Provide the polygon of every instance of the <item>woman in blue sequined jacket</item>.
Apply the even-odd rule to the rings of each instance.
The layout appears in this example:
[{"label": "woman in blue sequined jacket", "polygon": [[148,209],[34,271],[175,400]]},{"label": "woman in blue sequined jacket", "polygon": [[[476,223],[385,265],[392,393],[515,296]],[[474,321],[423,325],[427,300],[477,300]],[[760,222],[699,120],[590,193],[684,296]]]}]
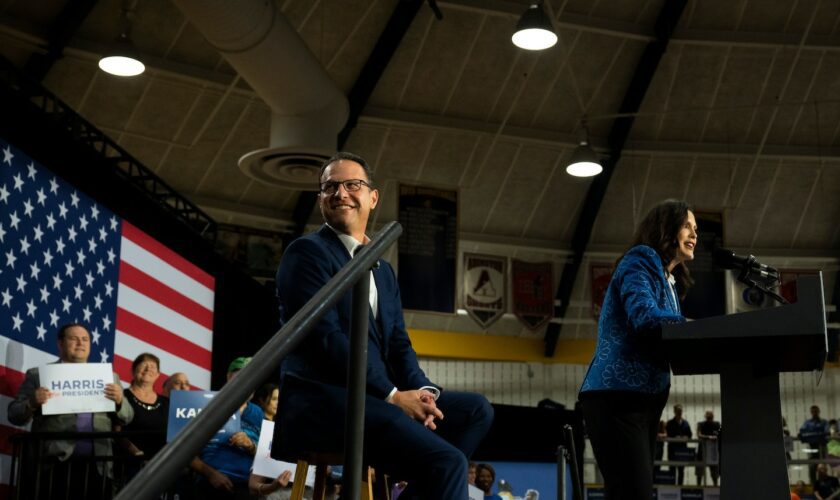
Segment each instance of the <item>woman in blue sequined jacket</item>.
[{"label": "woman in blue sequined jacket", "polygon": [[605,295],[598,327],[597,347],[579,394],[587,432],[598,464],[604,478],[607,500],[650,499],[652,495],[655,446],[659,420],[667,399],[670,386],[670,368],[661,348],[661,327],[664,323],[685,321],[680,311],[679,301],[692,283],[685,263],[693,259],[697,236],[695,217],[685,201],[667,200],[652,208],[637,229],[632,246],[619,260]]}]

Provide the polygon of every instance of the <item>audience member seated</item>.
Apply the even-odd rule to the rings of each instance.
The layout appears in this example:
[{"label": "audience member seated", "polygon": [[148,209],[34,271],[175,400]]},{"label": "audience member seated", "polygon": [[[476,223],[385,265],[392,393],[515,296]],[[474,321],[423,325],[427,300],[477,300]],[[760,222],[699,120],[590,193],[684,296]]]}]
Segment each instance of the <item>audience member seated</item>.
[{"label": "audience member seated", "polygon": [[494,468],[490,464],[480,463],[476,467],[476,486],[483,491],[485,500],[502,500],[501,496],[492,493],[492,489],[495,482],[495,476],[496,476]]},{"label": "audience member seated", "polygon": [[[820,418],[820,409],[816,404],[810,408],[811,418],[805,421],[802,425],[799,432],[799,438],[809,451],[806,451],[807,458],[813,460],[825,457],[827,440],[829,432],[827,421]],[[813,464],[809,466],[809,475],[811,483],[814,484],[816,477],[816,465]]]},{"label": "audience member seated", "polygon": [[[692,431],[687,421],[683,419],[683,408],[679,403],[673,406],[674,417],[666,423],[666,430],[668,438],[681,438],[690,439],[692,436]],[[677,457],[689,448],[685,442],[668,441],[668,461],[678,461],[685,459]],[[670,466],[671,472],[675,472],[676,484],[681,486],[684,482],[684,466]]]},{"label": "audience member seated", "polygon": [[801,500],[814,500],[815,496],[812,494],[811,490],[808,485],[807,486],[803,480],[798,480],[792,488],[791,494],[793,499],[794,495]]},{"label": "audience member seated", "polygon": [[[245,402],[240,409],[240,417],[241,431],[233,434],[227,442],[211,442],[201,451],[201,455],[193,460],[191,466],[199,476],[196,486],[198,496],[204,500],[221,499],[250,499],[248,484],[250,472],[257,446],[264,413],[260,407],[250,402]],[[228,381],[250,362],[251,358],[240,357],[233,360],[229,366],[227,376]]]},{"label": "audience member seated", "polygon": [[124,399],[132,406],[134,417],[131,423],[123,427],[123,431],[132,431],[155,432],[156,435],[132,436],[123,440],[123,444],[130,454],[136,456],[142,456],[147,460],[156,454],[165,444],[165,436],[169,407],[169,399],[154,392],[154,385],[160,375],[159,358],[149,353],[142,353],[132,362],[132,370],[133,378],[128,388],[124,390]]},{"label": "audience member seated", "polygon": [[817,466],[816,480],[814,483],[814,493],[817,500],[827,500],[836,498],[840,495],[835,495],[835,493],[840,493],[840,482],[837,477],[828,476],[828,466],[822,463]]},{"label": "audience member seated", "polygon": [[[23,382],[16,397],[8,406],[8,419],[10,423],[21,426],[30,423],[32,432],[111,432],[114,425],[130,423],[134,415],[132,407],[123,401],[123,392],[118,375],[113,373],[113,382],[105,386],[104,396],[115,403],[116,411],[72,414],[42,415],[41,408],[53,395],[48,388],[41,386],[38,368],[32,368],[27,371]],[[85,473],[80,473],[78,464],[71,475],[74,460],[92,456],[112,456],[112,441],[108,439],[80,439],[76,440],[52,440],[43,442],[41,453],[46,457],[53,457],[57,460],[40,468],[42,481],[52,481],[53,493],[56,487],[67,493],[69,498],[110,498],[113,494],[113,474],[111,461],[97,461],[88,478]],[[60,328],[57,333],[57,343],[60,363],[87,363],[91,346],[91,337],[86,327],[78,323],[71,323]],[[41,498],[47,498],[46,493],[51,485],[41,483]],[[25,492],[21,498],[35,498]]]},{"label": "audience member seated", "polygon": [[257,405],[263,410],[266,420],[273,421],[277,411],[279,394],[278,384],[268,383],[260,387],[254,394],[251,400],[251,402]]},{"label": "audience member seated", "polygon": [[191,390],[190,383],[186,374],[177,371],[165,380],[162,386],[163,390],[163,396],[169,398],[171,390]]},{"label": "audience member seated", "polygon": [[407,486],[408,483],[405,481],[399,481],[393,484],[391,491],[391,500],[396,500],[400,497]]},{"label": "audience member seated", "polygon": [[476,469],[477,465],[476,462],[470,461],[468,463],[468,484],[473,485],[475,485],[476,477]]}]

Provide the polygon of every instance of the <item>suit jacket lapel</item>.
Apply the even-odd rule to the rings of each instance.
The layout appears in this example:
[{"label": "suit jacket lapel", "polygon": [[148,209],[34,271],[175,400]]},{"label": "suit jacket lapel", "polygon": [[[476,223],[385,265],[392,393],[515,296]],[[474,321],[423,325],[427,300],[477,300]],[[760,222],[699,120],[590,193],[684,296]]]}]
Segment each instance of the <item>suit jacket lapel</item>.
[{"label": "suit jacket lapel", "polygon": [[325,224],[321,228],[318,233],[325,242],[330,251],[342,266],[346,264],[350,260],[350,256],[346,248],[332,229]]}]

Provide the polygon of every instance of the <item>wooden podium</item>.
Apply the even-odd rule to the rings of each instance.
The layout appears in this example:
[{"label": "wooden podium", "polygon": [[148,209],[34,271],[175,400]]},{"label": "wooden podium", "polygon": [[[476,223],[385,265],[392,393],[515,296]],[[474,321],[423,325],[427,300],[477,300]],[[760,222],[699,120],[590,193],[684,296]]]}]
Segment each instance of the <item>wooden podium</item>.
[{"label": "wooden podium", "polygon": [[779,382],[779,372],[821,370],[827,353],[826,321],[822,277],[821,273],[815,276],[802,276],[797,279],[797,302],[767,309],[714,317],[663,327],[663,338],[674,375],[720,373],[722,428],[720,465],[721,469],[721,500],[735,500],[749,498],[768,500],[789,500],[789,483],[783,437]]}]

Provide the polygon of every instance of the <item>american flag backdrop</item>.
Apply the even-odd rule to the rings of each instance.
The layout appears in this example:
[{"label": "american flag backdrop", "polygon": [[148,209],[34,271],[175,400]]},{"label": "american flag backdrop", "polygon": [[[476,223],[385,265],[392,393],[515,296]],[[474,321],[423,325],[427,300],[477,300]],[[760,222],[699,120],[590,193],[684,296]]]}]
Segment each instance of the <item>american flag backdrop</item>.
[{"label": "american flag backdrop", "polygon": [[173,372],[185,372],[196,389],[210,389],[214,290],[214,278],[72,187],[5,141],[0,140],[0,315],[0,485],[8,484],[11,448],[8,436],[25,430],[8,423],[7,406],[15,395],[27,369],[57,360],[56,330],[61,324],[78,321],[88,326],[92,339],[89,362],[110,362],[125,383],[131,380],[131,362],[139,353],[150,352],[161,358],[161,375],[158,384]]}]

